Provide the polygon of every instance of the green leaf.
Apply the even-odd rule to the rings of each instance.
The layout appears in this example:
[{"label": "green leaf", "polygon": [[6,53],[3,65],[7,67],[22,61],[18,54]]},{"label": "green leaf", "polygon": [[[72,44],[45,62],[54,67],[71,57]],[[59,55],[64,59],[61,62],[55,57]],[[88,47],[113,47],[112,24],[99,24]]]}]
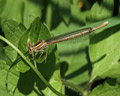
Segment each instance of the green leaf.
[{"label": "green leaf", "polygon": [[[34,44],[40,40],[43,39],[43,40],[47,38],[50,38],[50,34],[47,27],[45,26],[47,25],[45,25],[40,22],[40,18],[36,18],[32,23],[29,29],[25,32],[21,38],[19,45],[19,50],[20,48],[22,52],[28,51],[27,50],[27,46],[28,48],[27,44],[29,41],[33,44]],[[35,81],[36,84],[34,86],[34,87],[38,93],[43,94],[52,94],[52,96],[54,96],[52,92],[47,88],[46,87],[43,83],[44,82],[40,81],[38,77],[36,77],[36,76],[32,71],[32,70],[27,71],[24,67],[24,64],[20,62],[19,62],[18,66],[20,66],[18,70],[23,72],[23,71],[25,72],[20,75],[23,76],[19,79],[21,79],[19,83],[18,84],[19,88],[21,89],[18,89],[25,93],[28,92],[29,95],[30,93],[32,91],[33,91],[33,85]],[[43,76],[49,80],[50,80],[50,82],[55,88],[55,90],[56,88],[59,92],[61,88],[60,76],[58,75],[60,74],[59,69],[56,74],[55,69],[56,67],[55,62],[56,64],[55,59],[55,53],[54,53],[56,49],[54,47],[50,46],[49,49],[52,52],[49,52],[47,59],[46,64],[42,63],[37,63],[37,69],[41,72]],[[30,83],[28,85],[24,85],[22,81],[26,82],[25,83]],[[42,93],[38,90],[43,90],[43,92]],[[56,77],[57,79],[59,81],[56,81]],[[30,81],[28,82],[28,79],[30,79]],[[23,89],[27,89],[28,90],[23,90]],[[54,76],[53,74],[55,74],[55,78]],[[31,93],[31,94],[35,93],[34,92]],[[29,90],[28,88],[29,85]],[[40,85],[42,86],[39,86]]]},{"label": "green leaf", "polygon": [[26,52],[28,49],[28,42],[31,42],[32,44],[32,45],[41,40],[43,40],[49,38],[50,38],[50,34],[45,24],[43,24],[40,22],[40,18],[36,18],[32,23],[28,30],[23,34],[20,40],[19,44],[19,48],[22,52]]},{"label": "green leaf", "polygon": [[5,46],[7,47],[4,47],[5,54],[6,54],[8,58],[12,61],[16,61],[15,60],[17,56],[17,53],[14,49],[9,46]]},{"label": "green leaf", "polygon": [[[63,70],[60,71],[62,71],[65,70],[63,68],[66,66],[68,66],[68,69],[66,73],[65,72],[65,77],[63,78],[65,78],[71,82],[73,82],[75,84],[83,84],[83,86],[84,86],[86,82],[87,82],[89,77],[88,76],[88,72],[90,65],[88,65],[88,62],[86,56],[87,58],[87,48],[89,40],[84,40],[84,42],[82,42],[78,40],[75,39],[76,42],[70,40],[70,42],[61,43],[59,44],[60,43],[57,44],[58,52],[60,60],[61,63],[62,61],[62,66],[63,64],[62,68]],[[51,32],[54,33],[55,36],[62,34],[66,32],[70,32],[72,29],[72,31],[77,29],[80,27],[75,25],[77,24],[72,23],[69,27],[66,27],[64,23],[61,23],[56,29]]]},{"label": "green leaf", "polygon": [[[19,43],[19,48],[24,54],[27,50],[28,52],[28,42],[31,42],[32,44],[32,45],[41,40],[44,40],[51,37],[47,27],[46,26],[46,25],[41,23],[40,18],[36,18],[32,23],[30,27],[22,36]],[[19,67],[20,65],[19,70],[20,72],[24,72],[28,70],[26,68],[24,68],[23,64],[24,65],[25,65],[24,62],[19,62],[18,65]],[[52,60],[54,61],[50,61],[49,57],[46,62],[49,62],[47,64],[51,63],[52,65],[50,66],[54,66],[55,62],[54,58],[53,60],[52,57],[55,58],[54,55],[50,55],[52,56],[51,59]],[[54,46],[50,46],[49,49],[49,53],[53,51],[54,50]],[[42,64],[40,65],[39,63],[39,66],[44,66],[40,68],[42,68],[44,74],[44,70],[43,69],[46,67]],[[40,54],[39,53],[41,52],[38,52],[39,56]],[[39,57],[38,55],[37,58]],[[54,67],[51,69],[52,70]],[[27,70],[23,70],[25,69],[26,69]],[[45,54],[44,55],[45,57]]]},{"label": "green leaf", "polygon": [[102,4],[99,5],[97,2],[93,5],[89,13],[87,14],[89,14],[86,19],[87,23],[86,21],[87,24],[98,21],[103,20],[107,18],[112,17],[113,13],[113,8],[114,10],[113,6],[114,8],[114,0],[103,0]]},{"label": "green leaf", "polygon": [[37,17],[41,17],[41,13],[43,5],[43,4],[42,0],[23,0],[24,4],[24,6],[23,11],[24,9],[22,16],[23,14],[23,23],[28,29],[33,20]]},{"label": "green leaf", "polygon": [[[89,50],[90,59],[93,64],[93,68],[92,73],[91,80],[93,80],[97,77],[105,78],[106,77],[114,77],[114,78],[119,76],[120,74],[119,68],[119,64],[118,61],[119,63],[120,52],[119,48],[120,46],[119,41],[120,43],[119,35],[120,37],[120,31],[119,33],[120,28],[119,27],[120,25],[115,25],[117,26],[109,27],[113,24],[114,26],[115,19],[111,19],[111,22],[109,22],[108,26],[105,26],[109,28],[98,33],[92,38],[90,43]],[[116,21],[117,23],[117,19],[116,17]],[[118,20],[119,24],[120,24],[120,23]],[[118,19],[119,21],[119,18]]]},{"label": "green leaf", "polygon": [[5,88],[0,86],[0,95],[3,96],[10,96],[10,95]]},{"label": "green leaf", "polygon": [[[62,84],[60,74],[60,70],[55,70],[54,73],[49,82],[57,91],[62,92]],[[52,92],[50,92],[52,91],[48,88],[47,88],[44,90],[43,91],[46,96],[57,96]]]},{"label": "green leaf", "polygon": [[[14,95],[17,96],[17,95],[20,96],[18,95],[22,96],[27,95],[31,96],[35,96],[39,94],[40,96],[44,95],[45,96],[56,96],[50,89],[43,84],[43,83],[32,70],[30,70],[24,73],[21,73],[20,76],[18,83],[18,88],[16,90]],[[52,86],[58,91],[61,92],[61,87],[62,87],[61,83],[60,78],[59,70],[56,70],[52,76],[49,81]]]},{"label": "green leaf", "polygon": [[[35,96],[39,94],[39,95],[43,95],[44,94],[46,96],[47,96],[48,93],[48,96],[56,96],[50,89],[46,87],[40,79],[33,71],[34,70],[30,70],[24,73],[20,73],[20,74],[19,76],[18,71],[14,70],[16,69],[14,66],[13,70],[10,71],[8,79],[8,87],[9,91],[8,92],[15,95],[16,96],[23,96],[27,95],[31,96]],[[6,76],[7,72],[7,71],[9,67],[9,62],[6,62],[2,60],[0,60],[0,77],[1,75],[0,81],[0,85],[2,89],[0,90],[0,94],[3,92],[1,91],[5,89]],[[60,79],[60,74],[59,70],[55,70],[54,73],[55,74],[52,74],[51,78],[47,78],[51,81],[49,81],[52,86],[57,90],[60,92],[61,92],[61,89],[62,85]],[[49,73],[47,68],[44,72]],[[6,93],[4,91],[2,96]],[[11,92],[15,91],[14,92],[14,93]],[[9,96],[11,95],[6,95]],[[18,79],[19,77],[19,81]]]},{"label": "green leaf", "polygon": [[95,88],[93,89],[89,96],[119,96],[120,94],[120,84],[115,81],[117,80],[113,79],[107,79],[103,84],[99,85]]},{"label": "green leaf", "polygon": [[[23,1],[25,0],[16,0],[18,1],[10,0],[6,0],[6,4],[3,12],[2,13],[1,18],[2,16],[2,20],[3,18],[6,19],[11,19],[18,22],[18,23],[22,22],[22,15],[21,14],[23,10]],[[3,1],[4,1],[5,0],[3,0]]]},{"label": "green leaf", "polygon": [[6,0],[0,0],[0,7],[1,5],[0,12],[0,16],[3,11],[6,3]]},{"label": "green leaf", "polygon": [[[0,73],[1,79],[0,77],[0,82],[1,88],[2,86],[5,90],[6,77],[8,68],[10,67],[11,62],[7,61],[8,62],[1,60],[0,61]],[[13,70],[10,71],[8,79],[8,88],[9,90],[7,91],[11,93],[14,89],[15,91],[15,88],[17,85],[19,75],[17,71],[16,72],[15,68],[14,66]],[[0,93],[1,93],[1,92],[0,91]]]},{"label": "green leaf", "polygon": [[0,40],[0,60],[6,60],[7,58],[7,57],[3,49],[3,48],[5,45],[5,43],[4,42]]},{"label": "green leaf", "polygon": [[[15,31],[20,31],[20,29],[18,23],[12,20],[4,20],[6,21],[2,21],[1,25],[2,29],[5,34],[5,36],[9,41],[15,45],[17,45],[18,41],[18,36],[23,33],[21,31],[19,35],[18,32]],[[13,38],[14,38],[14,39],[13,40]]]},{"label": "green leaf", "polygon": [[[88,76],[88,70],[92,69],[91,68],[90,62],[89,62],[88,58],[85,57],[89,56],[87,54],[87,49],[86,49],[89,43],[88,39],[87,41],[83,40],[83,42],[80,42],[79,40],[75,41],[79,43],[72,42],[68,44],[67,43],[66,41],[65,44],[57,44],[59,55],[61,62],[66,61],[68,65],[68,69],[65,75],[66,79],[68,79],[72,82],[76,84],[84,84],[82,85],[87,84],[84,82],[87,82],[89,77]],[[82,27],[81,29],[83,28],[91,27],[95,27],[101,24],[106,21],[110,22],[108,24],[108,25],[102,28],[97,31],[96,31],[93,33],[101,32],[105,29],[109,28],[118,24],[120,24],[119,18],[120,18],[120,17],[115,17],[113,18],[107,19],[103,21],[98,22],[87,26]],[[65,31],[68,32],[71,30],[73,30],[80,29],[79,27],[74,25],[75,24],[72,24],[68,27],[66,27],[64,23],[62,23],[59,25],[60,26],[51,32],[57,35],[61,33],[62,35]],[[90,58],[92,62],[91,56],[91,54],[95,54],[93,58],[95,58],[96,55],[95,49],[92,49],[91,44],[89,50],[90,50],[89,54],[90,52]],[[98,72],[100,71],[95,70]],[[98,39],[98,37],[95,38]],[[101,51],[103,50],[102,48]],[[101,38],[100,36],[99,38]]]},{"label": "green leaf", "polygon": [[[16,0],[18,1],[11,0],[7,0],[6,5],[3,12],[2,13],[2,19],[10,19],[15,21],[19,23],[23,22],[22,23],[26,26],[25,27],[29,28],[29,27],[31,23],[35,18],[39,16],[40,18],[41,16],[42,2],[43,1],[33,0]],[[2,0],[4,1],[6,0]]]},{"label": "green leaf", "polygon": [[67,25],[69,22],[71,13],[70,15],[71,12],[70,11],[70,2],[71,4],[70,0],[59,0],[59,6],[61,15]]},{"label": "green leaf", "polygon": [[[5,20],[4,22],[4,19],[1,23],[1,26],[6,38],[17,47],[18,47],[18,44],[19,40],[25,29],[26,28],[23,28],[22,24],[19,25],[18,23],[12,20]],[[17,52],[10,47],[8,46],[4,48],[6,54],[9,58],[10,60],[14,61],[15,60],[17,56]]]}]

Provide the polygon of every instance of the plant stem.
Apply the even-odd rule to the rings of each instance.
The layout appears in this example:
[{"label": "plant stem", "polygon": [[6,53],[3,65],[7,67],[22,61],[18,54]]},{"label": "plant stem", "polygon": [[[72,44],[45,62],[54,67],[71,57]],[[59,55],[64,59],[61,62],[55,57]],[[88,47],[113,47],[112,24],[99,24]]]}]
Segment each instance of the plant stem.
[{"label": "plant stem", "polygon": [[0,39],[6,43],[10,46],[15,50],[18,52],[18,53],[25,61],[34,71],[38,76],[45,84],[45,85],[51,89],[51,91],[52,91],[56,94],[58,95],[56,96],[66,96],[62,94],[54,89],[47,81],[42,75],[34,66],[24,55],[23,53],[10,42],[5,38],[4,37],[0,35]]},{"label": "plant stem", "polygon": [[73,90],[74,88],[76,92],[77,91],[82,94],[84,94],[84,92],[83,88],[80,87],[74,84],[64,80],[63,79],[62,83],[67,86],[70,86]]},{"label": "plant stem", "polygon": [[[87,87],[85,91],[84,96],[88,96],[88,95],[90,91],[91,86],[94,79],[91,80],[91,74],[88,82]],[[91,73],[92,75],[92,72]]]}]

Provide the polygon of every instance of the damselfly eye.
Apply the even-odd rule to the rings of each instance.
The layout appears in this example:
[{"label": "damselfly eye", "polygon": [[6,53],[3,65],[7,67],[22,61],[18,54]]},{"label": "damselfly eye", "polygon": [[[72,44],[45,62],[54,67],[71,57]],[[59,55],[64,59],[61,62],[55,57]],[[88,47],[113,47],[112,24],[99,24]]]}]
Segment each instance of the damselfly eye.
[{"label": "damselfly eye", "polygon": [[31,48],[31,42],[28,42],[28,48],[29,54],[33,54],[33,52]]}]

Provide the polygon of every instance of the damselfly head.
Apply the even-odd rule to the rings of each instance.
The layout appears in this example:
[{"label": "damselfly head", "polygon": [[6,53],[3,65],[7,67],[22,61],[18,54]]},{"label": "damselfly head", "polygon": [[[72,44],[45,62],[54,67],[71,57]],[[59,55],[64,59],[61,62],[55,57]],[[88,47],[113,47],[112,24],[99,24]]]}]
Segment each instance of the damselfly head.
[{"label": "damselfly head", "polygon": [[31,46],[31,42],[28,42],[28,48],[29,54],[33,54],[32,47]]}]

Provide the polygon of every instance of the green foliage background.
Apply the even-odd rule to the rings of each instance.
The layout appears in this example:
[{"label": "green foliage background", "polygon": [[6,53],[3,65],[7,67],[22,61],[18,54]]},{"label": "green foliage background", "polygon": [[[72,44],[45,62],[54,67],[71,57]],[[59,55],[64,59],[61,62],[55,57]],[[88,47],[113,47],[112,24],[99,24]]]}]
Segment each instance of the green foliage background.
[{"label": "green foliage background", "polygon": [[[46,64],[44,60],[45,55],[44,53],[40,60],[38,58],[41,53],[36,53],[37,69],[51,85],[54,89],[63,94],[70,96],[82,96],[80,95],[89,96],[97,96],[95,95],[104,96],[120,96],[120,34],[120,1],[118,0],[0,0],[0,35],[3,36],[13,44],[23,53],[27,52],[28,48],[28,42],[31,41],[32,45],[41,40],[45,40],[54,36],[75,30],[90,27],[95,27],[101,24],[106,21],[109,21],[108,25],[94,32],[93,31],[94,35],[90,38],[82,40],[78,38],[73,41],[52,45],[49,46],[49,50]],[[20,54],[19,54],[11,47],[1,40],[0,43],[0,96],[10,96],[14,94],[14,96],[57,96],[57,94],[50,90],[53,90],[45,85],[43,81],[39,78],[29,65],[22,59],[16,63]],[[12,66],[8,76],[7,86],[9,90],[6,90],[6,81],[7,71],[9,70],[10,66]],[[31,58],[30,54],[28,57],[26,58]],[[34,62],[31,60],[32,64]]]}]

